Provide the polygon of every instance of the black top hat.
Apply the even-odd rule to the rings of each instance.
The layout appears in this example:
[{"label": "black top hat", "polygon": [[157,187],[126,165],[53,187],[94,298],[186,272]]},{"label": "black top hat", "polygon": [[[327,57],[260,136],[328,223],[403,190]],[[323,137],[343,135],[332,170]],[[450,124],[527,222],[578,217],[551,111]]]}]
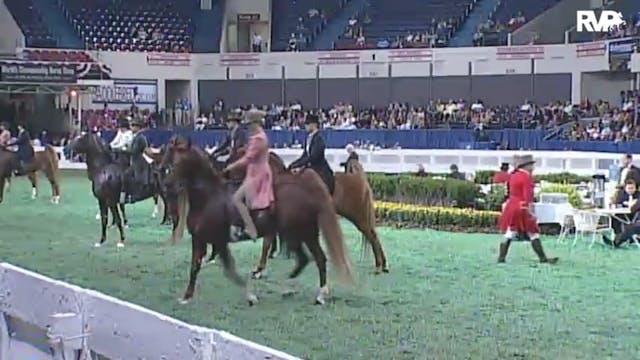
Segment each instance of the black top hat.
[{"label": "black top hat", "polygon": [[128,129],[130,126],[130,124],[128,120],[126,119],[120,119],[118,122],[118,127],[120,128],[124,128]]},{"label": "black top hat", "polygon": [[316,123],[314,124],[319,124],[319,119],[318,115],[314,114],[309,114],[306,116],[305,123],[306,124],[311,124]]},{"label": "black top hat", "polygon": [[502,162],[504,163],[501,163],[500,169],[503,171],[508,171],[508,170],[510,166],[510,164],[506,162]]}]

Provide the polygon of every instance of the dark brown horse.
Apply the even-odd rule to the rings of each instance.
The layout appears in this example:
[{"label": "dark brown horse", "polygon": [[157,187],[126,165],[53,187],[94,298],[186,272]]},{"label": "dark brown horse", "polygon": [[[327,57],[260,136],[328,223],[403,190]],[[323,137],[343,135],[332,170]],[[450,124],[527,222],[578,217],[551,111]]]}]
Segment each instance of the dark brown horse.
[{"label": "dark brown horse", "polygon": [[[357,163],[350,166],[352,173],[335,173],[335,190],[333,196],[333,201],[337,214],[344,217],[356,226],[363,236],[363,250],[366,242],[370,243],[375,259],[376,274],[389,272],[385,254],[377,234],[373,194],[361,165]],[[272,247],[271,239],[264,238],[262,254],[258,265],[253,273],[254,278],[260,278],[265,270],[268,256]],[[269,160],[273,173],[286,173],[285,164],[279,156],[272,152]],[[230,175],[234,178],[243,178],[244,172]],[[242,154],[243,150],[238,151]]]},{"label": "dark brown horse", "polygon": [[[197,277],[206,253],[206,244],[211,243],[221,258],[225,271],[225,275],[237,285],[247,290],[247,300],[253,305],[258,298],[248,290],[246,281],[237,274],[234,261],[228,246],[231,240],[230,227],[240,221],[225,180],[213,167],[204,151],[192,145],[189,140],[183,137],[174,137],[170,142],[162,166],[172,166],[171,176],[179,194],[179,223],[174,238],[187,227],[192,237],[192,260],[189,284],[181,301],[187,303],[193,296]],[[319,271],[320,287],[315,300],[319,304],[325,303],[328,292],[326,273],[326,257],[319,242],[319,235],[321,231],[340,280],[347,282],[352,281],[352,272],[338,220],[328,191],[315,172],[307,171],[299,175],[284,173],[274,174],[274,191],[276,202],[268,209],[252,211],[252,215],[260,236],[273,238],[277,232],[288,244],[297,257],[297,264],[288,277],[295,278],[303,271],[309,260],[303,248],[304,243],[315,259]]]},{"label": "dark brown horse", "polygon": [[[108,219],[108,213],[111,212],[114,224],[119,228],[120,240],[117,244],[118,247],[124,247],[125,236],[124,229],[126,218],[123,205],[120,200],[120,194],[125,188],[125,178],[126,174],[124,164],[114,161],[110,149],[97,134],[87,133],[78,137],[71,142],[71,148],[74,153],[85,154],[88,176],[92,184],[92,191],[94,196],[98,201],[101,224],[101,234],[100,241],[95,244],[96,248],[102,246],[106,240]],[[157,197],[160,191],[158,182],[154,180],[145,198],[155,197],[157,202]]]},{"label": "dark brown horse", "polygon": [[[32,198],[35,199],[38,195],[38,171],[42,171],[50,182],[52,191],[51,203],[58,204],[60,200],[60,190],[58,157],[53,146],[46,145],[43,150],[35,152],[33,162],[33,171],[26,174],[32,185]],[[3,200],[4,193],[10,183],[12,174],[12,170],[16,167],[18,160],[15,153],[4,148],[0,147],[0,204]]]},{"label": "dark brown horse", "polygon": [[[151,217],[156,218],[159,211],[159,199],[162,198],[164,207],[164,212],[161,224],[168,224],[170,220],[170,210],[167,205],[167,201],[164,196],[164,194],[161,190],[158,194],[153,194],[152,199],[154,203],[153,211]],[[162,148],[158,151],[148,148],[145,150],[145,154],[154,161],[151,165],[153,173],[154,179],[159,182],[161,181],[161,174],[158,173],[158,165],[163,157]],[[128,227],[128,220],[125,209],[125,204],[120,203],[119,206],[120,213],[125,226]],[[90,181],[94,170],[91,164],[87,164],[87,175]],[[101,220],[100,209],[96,215],[96,220]],[[116,219],[114,216],[111,226],[116,226]],[[127,164],[121,163],[120,167],[127,167]]]}]

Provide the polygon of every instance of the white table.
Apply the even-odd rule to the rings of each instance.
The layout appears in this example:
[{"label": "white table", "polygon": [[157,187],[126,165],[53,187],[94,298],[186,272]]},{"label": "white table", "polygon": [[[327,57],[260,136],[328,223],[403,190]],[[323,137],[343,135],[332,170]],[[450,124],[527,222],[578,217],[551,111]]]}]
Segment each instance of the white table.
[{"label": "white table", "polygon": [[595,209],[595,212],[601,215],[609,217],[609,226],[611,227],[612,218],[618,220],[622,225],[622,230],[624,230],[624,227],[633,223],[633,219],[630,219],[627,215],[631,215],[631,211],[629,207],[615,207],[611,208],[599,208]]}]

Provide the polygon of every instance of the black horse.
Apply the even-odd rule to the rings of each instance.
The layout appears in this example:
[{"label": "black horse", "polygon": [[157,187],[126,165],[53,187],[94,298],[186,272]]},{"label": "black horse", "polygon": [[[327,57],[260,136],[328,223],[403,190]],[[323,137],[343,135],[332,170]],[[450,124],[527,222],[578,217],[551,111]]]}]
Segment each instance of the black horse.
[{"label": "black horse", "polygon": [[[122,164],[114,160],[113,155],[108,147],[97,134],[86,133],[73,140],[71,144],[71,150],[76,154],[85,154],[88,172],[88,176],[92,183],[92,191],[98,202],[102,229],[100,241],[94,245],[99,248],[106,240],[106,235],[109,209],[113,217],[113,223],[118,227],[120,234],[120,240],[116,246],[123,247],[125,239],[124,226],[127,222],[124,204],[120,200],[120,195],[125,189],[128,174]],[[154,198],[156,202],[161,191],[156,177],[152,178],[150,190],[142,199]]]}]

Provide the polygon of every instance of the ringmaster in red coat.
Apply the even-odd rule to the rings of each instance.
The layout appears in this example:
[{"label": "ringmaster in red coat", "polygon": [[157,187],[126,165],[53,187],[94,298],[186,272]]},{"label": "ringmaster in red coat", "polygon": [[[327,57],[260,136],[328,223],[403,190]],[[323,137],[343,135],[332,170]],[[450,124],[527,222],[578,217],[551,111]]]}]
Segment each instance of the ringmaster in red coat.
[{"label": "ringmaster in red coat", "polygon": [[505,262],[509,247],[512,241],[518,237],[523,238],[527,238],[531,243],[533,249],[538,256],[541,262],[553,264],[557,262],[558,258],[547,258],[541,244],[539,230],[536,217],[533,213],[534,189],[535,184],[532,174],[535,162],[532,155],[514,156],[514,166],[516,169],[511,175],[508,182],[508,191],[509,195],[499,219],[499,228],[505,235],[505,240],[500,245],[498,262]]}]

